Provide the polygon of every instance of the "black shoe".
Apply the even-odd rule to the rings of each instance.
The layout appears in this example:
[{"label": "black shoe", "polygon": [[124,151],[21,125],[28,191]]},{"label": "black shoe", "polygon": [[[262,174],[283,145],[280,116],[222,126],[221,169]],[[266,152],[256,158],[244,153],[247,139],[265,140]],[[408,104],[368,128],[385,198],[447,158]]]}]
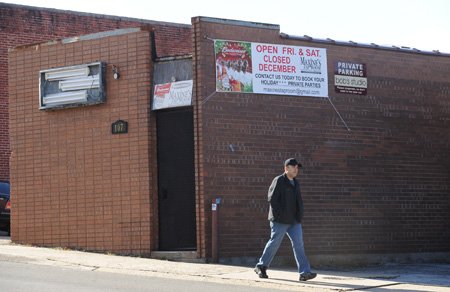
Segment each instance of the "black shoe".
[{"label": "black shoe", "polygon": [[260,279],[261,278],[268,278],[268,276],[266,272],[267,268],[268,267],[262,266],[257,265],[254,270],[256,274],[257,273]]},{"label": "black shoe", "polygon": [[305,281],[313,279],[318,275],[316,273],[308,272],[306,273],[304,273],[300,275],[299,281]]}]

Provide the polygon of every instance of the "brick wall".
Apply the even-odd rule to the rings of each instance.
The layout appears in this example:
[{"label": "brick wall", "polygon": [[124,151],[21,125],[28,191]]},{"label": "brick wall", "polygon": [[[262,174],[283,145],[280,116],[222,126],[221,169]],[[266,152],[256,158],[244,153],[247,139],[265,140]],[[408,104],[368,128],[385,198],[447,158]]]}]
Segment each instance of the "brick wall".
[{"label": "brick wall", "polygon": [[8,49],[16,46],[42,42],[61,37],[77,36],[84,34],[121,28],[147,26],[154,31],[154,42],[156,49],[155,55],[158,57],[190,54],[192,48],[190,26],[186,25],[110,16],[40,8],[0,3],[0,120],[0,180],[9,180],[9,160],[8,101],[8,74],[7,67]]},{"label": "brick wall", "polygon": [[[11,144],[12,220],[12,238],[13,242],[39,245],[68,247],[125,254],[146,255],[154,248],[152,218],[152,196],[157,191],[152,170],[157,159],[149,155],[150,149],[156,149],[154,137],[148,129],[153,117],[150,111],[151,74],[151,34],[147,31],[123,34],[64,44],[57,42],[16,48],[9,55],[9,93]],[[106,76],[106,104],[51,111],[38,110],[39,82],[39,71],[44,69],[91,63],[99,60],[107,63]],[[111,124],[119,119],[128,121],[129,134],[111,135]],[[119,68],[121,76],[119,80],[113,79],[112,64]]]},{"label": "brick wall", "polygon": [[[195,151],[198,256],[211,257],[211,201],[218,196],[223,199],[220,209],[220,258],[258,258],[269,235],[266,195],[268,186],[275,175],[282,173],[282,161],[289,156],[298,157],[304,165],[301,181],[306,209],[304,228],[307,252],[313,258],[321,255],[450,252],[449,146],[450,142],[449,57],[326,44],[281,38],[277,26],[222,21],[208,22],[195,17],[191,40],[191,27],[148,21],[1,4],[0,59],[0,179],[8,178],[9,146],[3,138],[8,131],[8,118],[11,124],[11,170],[13,198],[13,241],[21,243],[70,247],[127,254],[146,254],[156,247],[157,226],[153,226],[157,207],[153,202],[156,195],[155,123],[148,107],[151,84],[151,56],[185,55],[191,52],[193,42]],[[210,38],[319,47],[327,49],[329,92],[331,98],[351,128],[350,132],[346,130],[326,99],[307,97],[215,93],[213,43]],[[123,75],[119,81],[111,79],[111,66],[107,74],[108,97],[106,105],[47,112],[37,110],[38,71],[46,68],[92,62],[100,59],[118,67]],[[333,93],[333,63],[338,60],[367,63],[369,85],[367,97]],[[6,55],[8,49],[15,46],[121,27],[133,27],[146,24],[148,31],[62,45],[61,43],[22,47],[12,51],[8,72]],[[110,136],[110,124],[119,118],[130,121],[129,135]],[[286,241],[279,253],[283,257],[292,257]],[[7,112],[9,96],[10,117]]]},{"label": "brick wall", "polygon": [[[200,18],[193,18],[195,83],[198,162],[197,192],[205,212],[202,230],[210,230],[210,203],[215,196],[223,199],[220,211],[220,257],[228,259],[239,257],[258,258],[269,236],[267,190],[272,178],[283,171],[282,163],[286,157],[296,157],[305,165],[300,177],[306,212],[303,226],[307,253],[313,258],[321,255],[450,252],[450,159],[448,150],[450,145],[450,57],[442,56],[327,44],[281,38],[277,27],[258,27],[230,21],[211,22]],[[347,132],[328,101],[323,98],[229,93],[217,93],[202,105],[203,100],[215,91],[215,68],[213,42],[209,39],[220,39],[327,48],[329,96],[352,130]],[[334,93],[333,63],[337,60],[366,63],[368,75],[368,94],[363,96]],[[292,257],[287,239],[278,255]],[[210,246],[210,236],[205,236],[205,246]]]}]

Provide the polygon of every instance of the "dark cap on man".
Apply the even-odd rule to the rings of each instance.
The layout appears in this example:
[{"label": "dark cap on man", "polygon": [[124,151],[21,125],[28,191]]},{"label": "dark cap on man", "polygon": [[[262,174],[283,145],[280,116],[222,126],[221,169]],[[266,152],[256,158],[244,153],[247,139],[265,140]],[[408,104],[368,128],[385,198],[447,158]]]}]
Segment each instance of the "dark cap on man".
[{"label": "dark cap on man", "polygon": [[302,166],[302,164],[298,162],[295,158],[290,158],[288,159],[284,162],[284,166],[286,166],[290,165],[294,166],[298,165],[299,168],[303,167]]}]

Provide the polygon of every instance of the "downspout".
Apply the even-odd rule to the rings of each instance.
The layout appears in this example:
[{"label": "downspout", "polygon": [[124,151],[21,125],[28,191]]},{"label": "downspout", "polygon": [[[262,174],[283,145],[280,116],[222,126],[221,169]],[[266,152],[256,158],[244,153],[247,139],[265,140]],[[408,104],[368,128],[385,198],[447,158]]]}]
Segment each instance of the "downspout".
[{"label": "downspout", "polygon": [[202,222],[201,218],[205,215],[202,212],[203,208],[203,200],[201,200],[202,188],[200,183],[201,179],[200,163],[200,141],[199,137],[200,133],[200,112],[199,107],[201,106],[201,102],[199,102],[200,96],[199,84],[198,63],[198,53],[197,48],[198,44],[198,40],[196,28],[198,27],[199,23],[199,18],[193,18],[192,20],[193,28],[193,66],[194,72],[193,76],[195,77],[194,88],[194,106],[193,110],[195,114],[194,117],[194,132],[196,141],[195,146],[195,169],[196,199],[197,211],[196,209],[197,216],[196,220],[197,230],[197,257],[202,258],[206,257],[204,250],[202,238],[204,237],[203,233]]}]

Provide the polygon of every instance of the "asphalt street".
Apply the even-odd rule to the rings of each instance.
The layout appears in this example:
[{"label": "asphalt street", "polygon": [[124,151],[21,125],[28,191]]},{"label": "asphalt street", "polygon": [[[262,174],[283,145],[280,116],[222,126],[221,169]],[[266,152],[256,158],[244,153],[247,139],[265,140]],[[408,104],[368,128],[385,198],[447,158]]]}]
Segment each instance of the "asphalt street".
[{"label": "asphalt street", "polygon": [[94,272],[90,270],[82,269],[65,268],[58,266],[48,266],[30,263],[31,262],[14,262],[0,258],[0,271],[1,277],[0,291],[7,292],[63,292],[102,292],[106,291],[113,292],[131,291],[135,292],[146,291],[164,292],[183,291],[208,292],[212,291],[219,292],[268,292],[274,290],[255,287],[241,286],[229,284],[214,283],[203,281],[197,281],[170,279],[132,275],[103,272]]}]

